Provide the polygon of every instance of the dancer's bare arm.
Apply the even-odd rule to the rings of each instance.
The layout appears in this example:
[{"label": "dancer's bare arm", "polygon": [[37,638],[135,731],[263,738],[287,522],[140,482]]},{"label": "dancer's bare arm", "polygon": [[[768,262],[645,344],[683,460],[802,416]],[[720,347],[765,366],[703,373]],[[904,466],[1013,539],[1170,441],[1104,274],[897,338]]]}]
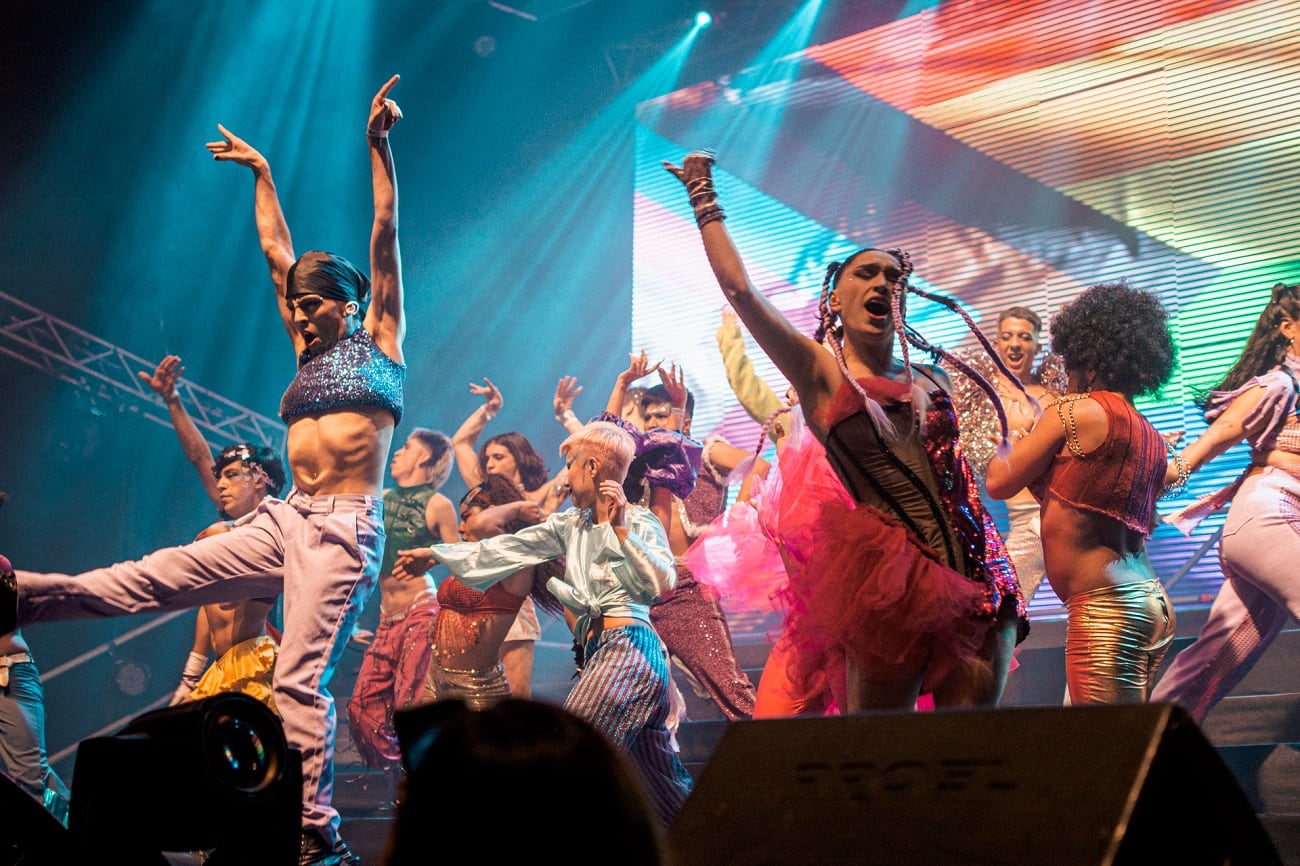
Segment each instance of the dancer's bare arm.
[{"label": "dancer's bare arm", "polygon": [[488,378],[484,377],[484,385],[469,383],[471,393],[484,396],[484,403],[469,414],[452,436],[453,450],[458,471],[466,487],[472,487],[482,482],[483,478],[476,450],[478,438],[485,426],[499,411],[504,402],[501,392]]},{"label": "dancer's bare arm", "polygon": [[[726,298],[760,346],[800,394],[806,405],[817,406],[832,397],[842,378],[834,358],[809,337],[801,333],[751,282],[739,253],[722,219],[715,219],[701,226],[700,233],[709,263]],[[664,161],[664,167],[681,180],[693,197],[701,190],[711,190],[713,157],[709,152],[694,151],[687,155],[680,167]]]},{"label": "dancer's bare arm", "polygon": [[399,362],[403,360],[402,347],[405,335],[404,303],[400,251],[398,240],[398,195],[394,163],[387,136],[390,129],[403,116],[400,108],[388,95],[401,76],[393,75],[380,89],[372,100],[367,129],[372,175],[374,214],[371,241],[371,270],[372,298],[364,324],[380,349],[390,357]]},{"label": "dancer's bare arm", "polygon": [[180,358],[174,355],[167,355],[157,366],[152,375],[140,370],[137,375],[154,391],[164,399],[178,439],[185,455],[197,473],[205,492],[216,508],[221,509],[220,495],[213,469],[215,462],[209,445],[184,407],[176,390],[176,383],[185,370]]},{"label": "dancer's bare arm", "polygon": [[269,163],[261,153],[219,123],[217,129],[224,140],[209,142],[205,145],[216,161],[229,162],[247,167],[254,173],[255,219],[260,243],[269,267],[278,302],[281,318],[297,352],[302,351],[301,338],[292,324],[292,315],[286,303],[286,279],[288,271],[296,259],[289,230],[279,200]]}]

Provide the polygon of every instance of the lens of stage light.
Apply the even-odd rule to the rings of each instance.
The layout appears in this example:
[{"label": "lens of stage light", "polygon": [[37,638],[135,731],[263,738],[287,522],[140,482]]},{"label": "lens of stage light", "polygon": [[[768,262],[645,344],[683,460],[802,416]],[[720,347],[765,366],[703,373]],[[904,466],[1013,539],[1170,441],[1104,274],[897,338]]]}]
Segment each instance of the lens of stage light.
[{"label": "lens of stage light", "polygon": [[216,770],[219,777],[227,784],[243,793],[250,794],[258,792],[275,780],[275,769],[261,733],[246,719],[223,712],[212,723],[213,743],[216,747]]},{"label": "lens of stage light", "polygon": [[712,22],[712,15],[706,11],[699,11],[696,16],[695,21],[697,28],[707,28]]}]

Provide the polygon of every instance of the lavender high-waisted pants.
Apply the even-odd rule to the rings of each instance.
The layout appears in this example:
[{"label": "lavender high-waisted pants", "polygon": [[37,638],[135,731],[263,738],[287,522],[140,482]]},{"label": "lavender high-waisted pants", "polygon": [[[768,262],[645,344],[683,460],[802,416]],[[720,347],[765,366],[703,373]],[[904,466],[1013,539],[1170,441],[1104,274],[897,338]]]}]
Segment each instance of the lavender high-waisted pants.
[{"label": "lavender high-waisted pants", "polygon": [[1152,701],[1178,701],[1199,724],[1213,706],[1242,680],[1281,631],[1289,616],[1300,617],[1300,481],[1281,469],[1266,466],[1244,480],[1228,512],[1220,545],[1220,563],[1225,579],[1196,640],[1176,656],[1153,690]]},{"label": "lavender high-waisted pants", "polygon": [[335,729],[334,700],[326,688],[361,609],[377,583],[384,542],[381,499],[364,495],[307,496],[294,488],[284,500],[265,498],[249,522],[184,546],[163,549],[136,560],[74,575],[18,572],[20,623],[105,617],[193,607],[215,602],[271,596],[284,591],[283,637],[274,674],[274,696],[289,744],[303,753],[303,829],[318,829],[331,844],[337,837],[339,816],[332,806],[332,763]]}]

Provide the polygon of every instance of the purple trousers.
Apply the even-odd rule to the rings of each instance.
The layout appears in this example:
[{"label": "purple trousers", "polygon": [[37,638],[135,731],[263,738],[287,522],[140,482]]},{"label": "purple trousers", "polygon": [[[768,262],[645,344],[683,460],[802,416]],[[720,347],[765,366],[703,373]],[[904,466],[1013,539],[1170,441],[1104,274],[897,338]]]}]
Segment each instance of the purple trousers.
[{"label": "purple trousers", "polygon": [[1152,692],[1152,700],[1179,702],[1199,724],[1213,707],[1245,677],[1291,617],[1300,618],[1300,575],[1295,568],[1300,559],[1300,481],[1279,468],[1267,467],[1245,479],[1233,500],[1226,519],[1220,546],[1220,563],[1225,578],[1207,618],[1195,641],[1174,658]]},{"label": "purple trousers", "polygon": [[316,829],[332,844],[337,839],[339,817],[332,805],[333,748],[336,724],[333,698],[326,688],[364,603],[377,584],[384,543],[381,499],[364,495],[307,496],[294,488],[284,500],[264,499],[252,519],[228,531],[183,546],[162,549],[137,560],[73,575],[18,572],[20,623],[107,617],[193,607],[218,602],[271,596],[284,591],[284,629],[273,681],[275,703],[281,715],[288,744],[303,754],[303,829]]},{"label": "purple trousers", "polygon": [[667,599],[652,606],[650,612],[652,624],[672,656],[676,658],[730,720],[752,718],[756,699],[755,686],[737,662],[733,642],[725,616],[712,588],[699,584],[685,565],[678,560],[678,582],[674,591]]}]

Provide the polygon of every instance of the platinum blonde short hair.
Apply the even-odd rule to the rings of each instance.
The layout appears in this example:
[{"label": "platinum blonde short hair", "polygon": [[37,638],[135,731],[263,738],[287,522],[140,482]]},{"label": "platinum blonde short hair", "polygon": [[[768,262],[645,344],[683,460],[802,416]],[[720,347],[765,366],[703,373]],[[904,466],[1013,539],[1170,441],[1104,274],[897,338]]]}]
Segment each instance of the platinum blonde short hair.
[{"label": "platinum blonde short hair", "polygon": [[561,455],[576,457],[582,455],[595,458],[603,470],[623,480],[636,453],[636,442],[630,434],[611,422],[593,421],[569,436],[560,446]]}]

